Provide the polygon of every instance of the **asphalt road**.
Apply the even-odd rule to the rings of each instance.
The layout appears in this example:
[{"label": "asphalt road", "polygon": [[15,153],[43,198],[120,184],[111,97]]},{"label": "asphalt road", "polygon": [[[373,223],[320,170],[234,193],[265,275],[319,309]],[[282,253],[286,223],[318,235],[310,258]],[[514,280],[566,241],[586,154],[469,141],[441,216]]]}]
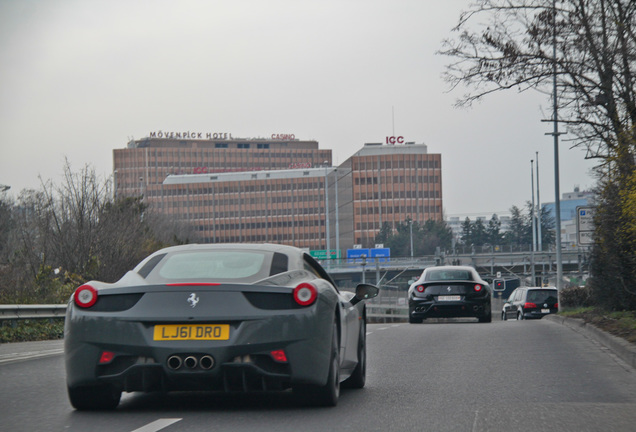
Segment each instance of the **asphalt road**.
[{"label": "asphalt road", "polygon": [[179,431],[507,431],[634,431],[636,427],[636,371],[599,344],[564,326],[550,320],[501,322],[497,319],[489,324],[479,324],[471,320],[420,324],[373,324],[368,326],[368,381],[364,390],[343,390],[339,405],[334,408],[314,408],[298,405],[290,393],[241,397],[210,393],[182,393],[163,395],[125,394],[118,409],[113,412],[77,412],[70,407],[66,395],[61,341],[26,344],[7,344],[0,346],[0,431],[174,432]]}]

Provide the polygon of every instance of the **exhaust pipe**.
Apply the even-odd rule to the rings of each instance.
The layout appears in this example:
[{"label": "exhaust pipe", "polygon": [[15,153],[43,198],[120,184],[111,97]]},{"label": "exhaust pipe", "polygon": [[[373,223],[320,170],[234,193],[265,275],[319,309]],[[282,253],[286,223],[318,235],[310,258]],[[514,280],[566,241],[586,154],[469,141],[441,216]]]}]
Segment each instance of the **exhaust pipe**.
[{"label": "exhaust pipe", "polygon": [[184,362],[184,366],[188,368],[193,369],[197,367],[198,362],[197,358],[193,356],[189,356],[185,358]]},{"label": "exhaust pipe", "polygon": [[202,356],[199,362],[201,368],[205,370],[207,370],[211,369],[214,365],[215,361],[212,357],[208,355],[203,355],[205,356]]},{"label": "exhaust pipe", "polygon": [[179,356],[173,355],[168,358],[167,363],[168,367],[173,370],[178,370],[182,365],[182,361],[180,357]]}]

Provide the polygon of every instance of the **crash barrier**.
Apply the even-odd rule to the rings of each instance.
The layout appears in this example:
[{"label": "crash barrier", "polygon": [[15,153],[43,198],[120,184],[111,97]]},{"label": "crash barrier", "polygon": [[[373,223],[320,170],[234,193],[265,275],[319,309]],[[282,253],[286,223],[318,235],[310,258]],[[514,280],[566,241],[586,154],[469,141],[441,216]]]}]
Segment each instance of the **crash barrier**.
[{"label": "crash barrier", "polygon": [[49,319],[64,318],[66,311],[66,305],[52,305],[0,305],[0,321],[15,321],[25,319]]},{"label": "crash barrier", "polygon": [[408,306],[403,306],[392,304],[379,304],[371,303],[366,305],[367,323],[380,323],[403,322],[408,322]]},{"label": "crash barrier", "polygon": [[[65,318],[66,305],[0,305],[0,321],[15,321],[27,319],[48,319]],[[367,314],[368,322],[372,323],[393,322],[402,322],[407,320],[408,307],[404,306],[399,306],[387,304],[367,304]]]}]

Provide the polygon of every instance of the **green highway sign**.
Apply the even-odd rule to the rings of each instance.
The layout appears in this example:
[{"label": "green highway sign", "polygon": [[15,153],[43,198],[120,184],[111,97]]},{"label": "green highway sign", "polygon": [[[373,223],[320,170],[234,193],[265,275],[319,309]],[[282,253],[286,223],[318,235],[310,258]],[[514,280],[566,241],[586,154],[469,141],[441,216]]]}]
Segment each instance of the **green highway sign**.
[{"label": "green highway sign", "polygon": [[[325,250],[311,250],[309,255],[318,260],[324,260],[329,259],[327,255],[327,251]],[[339,251],[332,249],[331,248],[330,259],[339,259],[340,255]]]}]

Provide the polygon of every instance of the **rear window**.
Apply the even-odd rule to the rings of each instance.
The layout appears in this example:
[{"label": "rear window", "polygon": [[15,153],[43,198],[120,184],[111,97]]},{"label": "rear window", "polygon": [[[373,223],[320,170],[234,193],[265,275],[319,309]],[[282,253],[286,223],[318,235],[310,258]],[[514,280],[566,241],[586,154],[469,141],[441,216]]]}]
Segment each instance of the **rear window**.
[{"label": "rear window", "polygon": [[194,250],[178,252],[167,254],[150,261],[138,273],[152,282],[203,281],[237,282],[254,282],[282,272],[288,271],[288,259],[286,255],[269,251],[247,250]]},{"label": "rear window", "polygon": [[425,280],[428,281],[438,281],[457,280],[472,281],[472,275],[470,271],[457,269],[453,269],[451,270],[432,270],[427,272]]},{"label": "rear window", "polygon": [[549,289],[547,290],[528,290],[526,301],[535,303],[539,303],[548,301],[552,301],[557,302],[557,290]]}]

